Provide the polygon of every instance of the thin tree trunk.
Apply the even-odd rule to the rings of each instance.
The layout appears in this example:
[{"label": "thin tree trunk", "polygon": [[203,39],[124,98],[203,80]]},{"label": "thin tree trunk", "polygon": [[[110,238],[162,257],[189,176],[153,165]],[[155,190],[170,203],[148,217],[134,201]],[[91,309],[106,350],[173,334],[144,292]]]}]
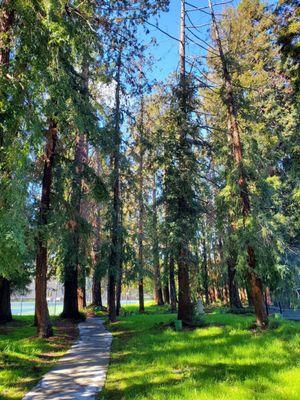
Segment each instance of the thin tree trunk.
[{"label": "thin tree trunk", "polygon": [[[116,296],[116,315],[118,316],[120,315],[121,307],[122,288],[123,278],[123,205],[121,195],[120,197],[120,231],[121,229],[120,238],[120,252],[119,267],[117,283]],[[120,182],[120,186],[121,188],[121,184]]]},{"label": "thin tree trunk", "polygon": [[[95,214],[95,218],[93,222],[95,235],[94,244],[92,252],[93,266],[92,292],[92,305],[96,307],[102,308],[103,306],[102,298],[101,281],[101,275],[99,269],[100,256],[101,234],[101,218],[99,206],[96,207]],[[98,153],[96,151],[96,163],[97,175],[100,176],[100,162]]]},{"label": "thin tree trunk", "polygon": [[81,284],[79,288],[78,286],[77,292],[78,306],[79,310],[82,310],[86,308],[86,286]]},{"label": "thin tree trunk", "polygon": [[210,302],[209,299],[209,293],[208,280],[209,282],[208,275],[207,254],[206,240],[204,239],[202,240],[203,254],[202,272],[203,280],[203,285],[204,289],[205,301],[206,306],[208,306]]},{"label": "thin tree trunk", "polygon": [[163,300],[161,280],[160,266],[159,253],[159,245],[157,227],[157,210],[156,187],[156,176],[155,171],[153,175],[152,198],[152,212],[153,216],[152,220],[153,238],[153,255],[154,277],[154,299],[157,305],[160,306],[164,304]]},{"label": "thin tree trunk", "polygon": [[111,159],[111,164],[113,167],[113,180],[112,184],[113,188],[113,202],[112,219],[111,242],[108,277],[108,309],[110,322],[116,322],[116,276],[120,269],[120,170],[119,172],[120,164],[120,100],[121,84],[120,80],[121,76],[122,54],[120,49],[117,62],[116,90],[115,93],[115,121],[114,138],[114,147]]},{"label": "thin tree trunk", "polygon": [[57,139],[57,123],[50,119],[46,140],[45,158],[42,185],[42,190],[39,214],[39,229],[37,241],[36,271],[35,290],[35,315],[38,333],[39,337],[48,337],[53,334],[49,314],[47,302],[47,239],[44,231],[48,223],[48,215],[50,207],[50,200],[52,184],[53,167],[54,163]]},{"label": "thin tree trunk", "polygon": [[[186,14],[185,9],[185,1],[181,0],[181,19],[180,42],[180,108],[182,115],[182,119],[180,128],[179,151],[179,167],[180,173],[187,169],[185,157],[187,156],[188,144],[186,140],[187,122],[187,93],[185,47],[185,18]],[[178,319],[190,323],[193,317],[191,300],[189,276],[188,253],[188,244],[183,231],[181,233],[179,240],[177,257],[178,273]],[[178,222],[181,223],[185,218],[188,211],[187,201],[187,195],[184,193],[180,193],[178,200]]]},{"label": "thin tree trunk", "polygon": [[119,316],[120,314],[121,309],[121,305],[122,287],[122,267],[120,267],[120,271],[119,272],[117,281],[116,296],[116,315]]},{"label": "thin tree trunk", "polygon": [[170,295],[171,311],[175,313],[177,309],[177,300],[176,293],[175,274],[175,261],[173,256],[171,254],[169,264],[169,275],[170,291]]},{"label": "thin tree trunk", "polygon": [[[228,130],[231,140],[233,155],[238,171],[238,185],[240,194],[242,213],[245,222],[247,217],[251,214],[251,209],[250,200],[247,182],[244,169],[242,150],[242,146],[240,138],[240,134],[237,119],[237,112],[235,106],[233,92],[232,82],[223,50],[222,43],[220,38],[219,31],[214,12],[211,0],[208,0],[211,13],[213,26],[220,57],[222,65],[226,96],[225,102],[227,107],[228,125]],[[267,317],[266,309],[264,301],[262,283],[256,272],[256,268],[257,262],[254,249],[250,244],[247,245],[248,263],[248,278],[251,288],[256,318],[256,322],[258,326],[266,326],[268,322]]]},{"label": "thin tree trunk", "polygon": [[165,304],[170,304],[170,300],[169,281],[169,276],[170,272],[169,267],[170,267],[169,262],[169,258],[165,256],[164,260],[163,279],[162,278],[163,284],[162,290],[163,294],[163,299]]},{"label": "thin tree trunk", "polygon": [[144,249],[143,245],[144,233],[143,229],[144,217],[144,179],[143,175],[144,171],[144,146],[143,142],[144,138],[143,136],[144,126],[144,101],[142,88],[141,87],[140,100],[140,114],[141,112],[139,131],[139,155],[138,178],[138,254],[139,276],[138,284],[139,298],[139,312],[143,314],[145,310],[144,305],[144,286],[143,282],[144,264]]},{"label": "thin tree trunk", "polygon": [[[11,0],[3,0],[1,5],[0,16],[0,77],[5,76],[9,69],[10,59],[10,52],[11,36],[10,32],[14,21],[14,10],[9,7],[11,4]],[[12,317],[10,299],[10,283],[8,279],[0,275],[0,323],[11,321]],[[0,126],[0,173],[5,173],[5,168],[3,163],[4,159],[4,154],[2,150],[5,146],[4,139],[4,133]],[[6,120],[5,112],[0,112],[0,125]],[[6,98],[7,94],[2,92],[1,87],[0,88],[1,95]],[[5,209],[5,205],[1,200],[0,206]],[[0,194],[1,192],[1,185],[0,187]]]},{"label": "thin tree trunk", "polygon": [[11,296],[10,289],[10,281],[3,277],[0,277],[0,324],[3,323],[10,322],[12,319],[11,305],[10,294]]}]

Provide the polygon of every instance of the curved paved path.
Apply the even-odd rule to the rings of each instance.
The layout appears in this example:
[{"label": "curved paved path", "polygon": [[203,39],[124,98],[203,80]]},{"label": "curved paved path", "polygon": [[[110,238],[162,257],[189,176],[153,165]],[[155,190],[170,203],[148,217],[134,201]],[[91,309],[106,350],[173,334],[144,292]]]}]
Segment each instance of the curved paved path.
[{"label": "curved paved path", "polygon": [[99,318],[89,318],[84,322],[79,324],[79,340],[70,349],[52,370],[45,375],[35,388],[26,395],[22,400],[94,400],[97,394],[102,388],[104,384],[110,355],[110,348],[112,337],[111,333],[107,331],[103,325],[103,321]]}]

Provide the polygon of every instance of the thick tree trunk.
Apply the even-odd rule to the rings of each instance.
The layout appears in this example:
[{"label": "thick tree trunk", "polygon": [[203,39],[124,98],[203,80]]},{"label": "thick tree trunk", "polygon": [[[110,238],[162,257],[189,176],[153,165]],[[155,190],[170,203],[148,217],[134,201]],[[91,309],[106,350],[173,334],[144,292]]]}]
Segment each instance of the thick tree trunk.
[{"label": "thick tree trunk", "polygon": [[228,270],[228,281],[229,295],[229,299],[230,307],[234,309],[239,309],[243,308],[240,298],[238,288],[236,282],[235,275],[236,277],[236,269],[232,262],[232,258],[227,260]]},{"label": "thick tree trunk", "polygon": [[86,137],[82,134],[78,134],[76,138],[75,156],[74,163],[74,175],[72,187],[71,203],[71,207],[73,211],[73,217],[68,224],[69,233],[68,248],[68,252],[65,258],[64,285],[64,306],[62,314],[62,318],[81,319],[78,302],[78,289],[79,287],[78,280],[80,265],[79,261],[80,255],[80,247],[81,243],[80,238],[81,233],[79,223],[81,216],[82,180],[82,173],[84,162],[86,162]]},{"label": "thick tree trunk", "polygon": [[[251,208],[248,187],[244,167],[242,151],[242,146],[237,118],[237,113],[234,100],[232,81],[228,68],[226,58],[223,51],[222,43],[220,38],[219,31],[214,12],[211,0],[208,0],[212,18],[213,26],[219,51],[220,59],[222,65],[226,96],[225,100],[227,108],[228,128],[228,132],[231,139],[232,151],[233,156],[238,172],[238,180],[237,182],[240,194],[242,213],[245,222],[247,218],[251,213]],[[263,327],[268,324],[266,308],[264,303],[262,283],[255,270],[257,263],[254,250],[252,246],[248,243],[247,247],[248,261],[249,272],[248,270],[248,278],[250,285],[253,299],[257,325]]]},{"label": "thick tree trunk", "polygon": [[169,273],[170,293],[170,297],[171,311],[175,313],[177,309],[177,300],[176,293],[175,274],[175,263],[174,258],[171,254],[169,264]]},{"label": "thick tree trunk", "polygon": [[192,308],[190,292],[189,272],[187,260],[187,254],[185,248],[182,246],[179,247],[180,254],[178,258],[178,315],[178,319],[188,323],[192,322],[193,315],[192,314]]},{"label": "thick tree trunk", "polygon": [[39,231],[37,241],[36,271],[35,290],[35,315],[39,337],[48,337],[52,335],[52,329],[49,314],[47,302],[47,239],[43,231],[46,227],[48,222],[48,215],[50,207],[50,200],[52,184],[53,167],[54,163],[57,139],[57,123],[50,119],[48,134],[47,132],[45,155],[44,167],[42,185],[42,190],[39,215]]},{"label": "thick tree trunk", "polygon": [[170,296],[169,285],[169,281],[166,277],[165,280],[163,287],[163,299],[165,304],[170,304]]},{"label": "thick tree trunk", "polygon": [[70,264],[68,267],[66,272],[65,270],[64,285],[64,298],[63,311],[61,315],[62,318],[74,319],[75,320],[82,319],[78,307],[77,291],[78,289],[78,279],[77,266],[75,263],[73,266],[74,269],[70,269],[73,267]]},{"label": "thick tree trunk", "polygon": [[101,281],[101,280],[94,271],[93,277],[92,290],[92,305],[96,307],[102,308],[103,305],[102,300]]},{"label": "thick tree trunk", "polygon": [[[80,220],[85,217],[84,212],[84,208],[82,205],[82,200],[85,189],[83,173],[88,157],[88,152],[87,135],[83,132],[77,132],[75,149],[74,166],[74,175],[72,185],[71,206],[73,213],[73,218],[68,222],[69,232],[68,253],[65,259],[64,284],[65,289],[64,296],[64,308],[62,314],[63,318],[82,319],[79,310],[79,306],[83,308],[86,304],[85,295],[85,267],[81,265],[80,261],[81,257],[81,252],[86,250],[82,248],[82,240],[81,235]],[[88,97],[89,89],[88,85],[89,79],[89,67],[88,58],[85,56],[82,66],[82,77],[83,85],[82,89]],[[80,301],[80,306],[77,302]]]},{"label": "thick tree trunk", "polygon": [[0,324],[3,323],[9,322],[12,320],[11,303],[10,297],[11,293],[10,288],[10,281],[3,277],[0,277]]}]

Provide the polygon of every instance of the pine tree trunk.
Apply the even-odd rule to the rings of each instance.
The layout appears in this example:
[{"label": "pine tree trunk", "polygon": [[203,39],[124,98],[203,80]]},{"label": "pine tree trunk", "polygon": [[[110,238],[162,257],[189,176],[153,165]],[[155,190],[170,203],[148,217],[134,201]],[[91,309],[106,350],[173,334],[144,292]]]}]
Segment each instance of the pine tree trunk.
[{"label": "pine tree trunk", "polygon": [[[178,199],[178,217],[177,222],[181,225],[181,229],[177,251],[178,281],[178,319],[188,323],[192,322],[192,310],[189,275],[188,252],[188,240],[182,226],[182,221],[184,221],[188,215],[188,201],[186,193],[180,192]],[[189,146],[186,139],[187,129],[187,87],[185,63],[186,63],[185,50],[185,19],[186,15],[185,8],[185,1],[181,0],[181,18],[180,41],[180,99],[179,97],[181,115],[180,128],[179,148],[178,150],[179,158],[178,163],[179,173],[184,175],[184,172],[187,168],[187,162],[186,158],[189,152]]]},{"label": "pine tree trunk", "polygon": [[162,289],[163,295],[163,300],[165,304],[170,304],[170,300],[169,283],[169,273],[170,275],[169,266],[170,268],[169,262],[169,258],[167,257],[166,256],[164,260],[163,279],[163,285]]},{"label": "pine tree trunk", "polygon": [[[94,245],[92,251],[93,268],[92,289],[92,305],[96,307],[102,308],[103,306],[102,300],[101,279],[101,275],[99,269],[101,237],[101,218],[99,206],[97,206],[93,223],[94,231]],[[100,165],[99,156],[96,152],[96,163],[97,175],[100,176]]]},{"label": "pine tree trunk", "polygon": [[45,338],[51,336],[53,333],[50,320],[47,302],[47,251],[47,239],[44,231],[48,222],[48,215],[50,207],[50,200],[52,184],[53,167],[54,163],[57,139],[57,124],[52,120],[50,120],[46,141],[45,158],[42,185],[42,190],[39,215],[39,231],[37,241],[36,272],[35,289],[35,315],[38,332],[38,335]]},{"label": "pine tree trunk", "polygon": [[204,239],[202,240],[203,254],[202,272],[203,280],[203,285],[204,289],[205,301],[206,306],[208,306],[210,302],[209,299],[209,293],[208,280],[209,282],[208,275],[207,254],[206,240]]},{"label": "pine tree trunk", "polygon": [[140,313],[144,313],[145,312],[144,301],[144,289],[143,278],[140,278],[138,283],[139,301],[139,311]]},{"label": "pine tree trunk", "polygon": [[170,291],[170,295],[171,311],[175,313],[177,309],[177,300],[176,293],[175,274],[175,264],[174,257],[172,256],[170,256],[169,269],[169,275]]},{"label": "pine tree trunk", "polygon": [[103,307],[102,298],[101,284],[101,280],[94,271],[93,277],[92,290],[92,305],[96,307],[102,308]]},{"label": "pine tree trunk", "polygon": [[86,273],[85,268],[80,265],[80,262],[78,265],[78,285],[77,294],[78,308],[81,310],[85,309],[87,305],[86,302]]},{"label": "pine tree trunk", "polygon": [[144,126],[144,102],[142,90],[141,89],[140,110],[141,114],[139,128],[139,138],[138,142],[139,148],[139,155],[138,178],[138,238],[138,254],[139,276],[138,286],[139,296],[139,312],[144,314],[144,286],[143,282],[144,266],[144,246],[143,242],[144,238],[144,231],[143,227],[144,221],[144,163],[144,146],[143,142],[144,138],[143,136]]},{"label": "pine tree trunk", "polygon": [[[226,96],[225,100],[227,108],[228,127],[228,131],[231,141],[233,157],[235,161],[238,173],[238,180],[237,182],[240,194],[242,214],[245,223],[246,219],[251,213],[251,208],[248,187],[244,167],[242,151],[242,147],[237,119],[237,113],[234,100],[232,81],[228,68],[222,45],[216,20],[211,0],[208,0],[212,18],[213,26],[219,51],[220,59],[222,65]],[[262,283],[255,270],[257,263],[254,250],[252,246],[248,243],[247,247],[248,261],[249,272],[248,270],[248,278],[250,285],[253,299],[257,325],[263,327],[268,324],[266,308],[264,301]]]},{"label": "pine tree trunk", "polygon": [[[77,132],[76,138],[74,164],[73,165],[74,175],[72,184],[71,205],[73,217],[68,224],[69,231],[68,252],[65,258],[64,275],[64,307],[61,317],[75,319],[81,319],[79,308],[86,306],[85,293],[85,274],[84,267],[80,264],[81,252],[86,250],[82,248],[80,221],[84,216],[82,200],[85,189],[83,176],[83,172],[88,158],[88,152],[87,135],[83,132]],[[82,89],[88,97],[89,89],[88,85],[89,79],[89,66],[87,56],[84,57],[82,67],[82,79],[83,85]]]},{"label": "pine tree trunk", "polygon": [[[11,4],[11,0],[3,0],[1,5],[0,16],[0,77],[2,77],[9,71],[10,55],[10,50],[11,38],[10,31],[12,27],[14,19],[14,10],[9,7]],[[4,277],[0,275],[0,323],[4,323],[12,320],[10,296],[10,281]],[[4,122],[6,117],[5,112],[0,112],[0,156],[1,174],[5,167],[2,164],[4,156],[2,150],[5,146],[4,139],[4,133],[1,127],[2,123]],[[8,95],[2,92],[1,87],[0,88],[0,93],[5,99]],[[0,207],[6,208],[1,200]],[[2,190],[0,185],[0,195]]]},{"label": "pine tree trunk", "polygon": [[170,298],[169,285],[169,281],[166,277],[163,287],[163,299],[165,304],[170,304]]},{"label": "pine tree trunk", "polygon": [[157,305],[160,306],[164,304],[163,300],[161,280],[160,266],[159,255],[159,244],[157,228],[157,210],[156,187],[156,177],[154,172],[153,178],[152,193],[152,212],[153,216],[152,220],[153,238],[153,255],[154,277],[154,299]]},{"label": "pine tree trunk", "polygon": [[10,281],[3,277],[0,277],[0,324],[12,321],[11,303],[10,296],[11,295],[10,290]]},{"label": "pine tree trunk", "polygon": [[116,88],[115,95],[115,113],[113,143],[113,150],[111,158],[111,165],[113,169],[112,178],[113,203],[112,212],[111,246],[110,252],[108,276],[108,310],[110,322],[116,322],[116,285],[117,275],[120,270],[121,251],[120,234],[120,140],[121,142],[120,133],[120,113],[121,71],[122,61],[121,57],[122,55],[120,49],[117,62]]},{"label": "pine tree trunk", "polygon": [[77,264],[69,265],[66,271],[65,270],[64,283],[64,298],[63,311],[61,315],[62,318],[74,319],[75,320],[81,319],[81,316],[79,312],[78,305],[77,293],[78,287],[78,281]]},{"label": "pine tree trunk", "polygon": [[79,263],[81,242],[80,237],[81,233],[79,223],[81,216],[82,181],[82,174],[83,164],[86,160],[86,138],[84,134],[77,134],[76,141],[74,164],[74,176],[72,185],[71,206],[73,213],[73,218],[68,222],[69,235],[69,239],[67,244],[68,248],[68,252],[65,257],[64,284],[64,306],[62,314],[62,318],[81,319],[78,302],[78,289],[79,287],[78,280],[80,265]]},{"label": "pine tree trunk", "polygon": [[238,288],[236,282],[235,275],[236,277],[236,265],[235,260],[233,257],[229,257],[227,260],[228,274],[228,281],[229,295],[229,299],[230,307],[233,309],[239,309],[243,308],[240,298]]},{"label": "pine tree trunk", "polygon": [[121,305],[122,287],[122,269],[121,267],[118,276],[117,282],[116,295],[116,315],[118,316],[120,315]]},{"label": "pine tree trunk", "polygon": [[79,310],[82,310],[86,308],[86,286],[81,284],[79,288],[78,286],[77,292],[77,296],[78,306]]}]

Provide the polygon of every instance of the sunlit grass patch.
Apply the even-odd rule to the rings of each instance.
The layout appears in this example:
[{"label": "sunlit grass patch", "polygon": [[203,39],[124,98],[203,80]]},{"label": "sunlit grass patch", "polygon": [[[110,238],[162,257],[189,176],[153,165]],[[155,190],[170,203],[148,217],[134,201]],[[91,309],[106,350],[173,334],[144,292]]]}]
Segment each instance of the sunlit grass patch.
[{"label": "sunlit grass patch", "polygon": [[76,334],[76,330],[74,326],[60,326],[54,328],[55,336],[47,340],[36,338],[36,329],[33,325],[33,316],[16,317],[15,321],[0,326],[0,400],[16,400],[21,399],[30,388],[36,384],[39,380],[64,353],[70,345],[72,340]]},{"label": "sunlit grass patch", "polygon": [[252,316],[236,315],[216,311],[204,316],[205,327],[189,331],[176,332],[170,328],[160,329],[158,324],[171,322],[177,317],[171,314],[155,313],[155,308],[151,304],[146,315],[133,314],[121,317],[117,323],[110,326],[114,336],[112,351],[112,359],[105,388],[99,398],[103,400],[176,400],[186,399],[215,400],[300,400],[300,323],[281,322],[278,328],[265,331],[252,331],[250,327],[253,321]]}]

